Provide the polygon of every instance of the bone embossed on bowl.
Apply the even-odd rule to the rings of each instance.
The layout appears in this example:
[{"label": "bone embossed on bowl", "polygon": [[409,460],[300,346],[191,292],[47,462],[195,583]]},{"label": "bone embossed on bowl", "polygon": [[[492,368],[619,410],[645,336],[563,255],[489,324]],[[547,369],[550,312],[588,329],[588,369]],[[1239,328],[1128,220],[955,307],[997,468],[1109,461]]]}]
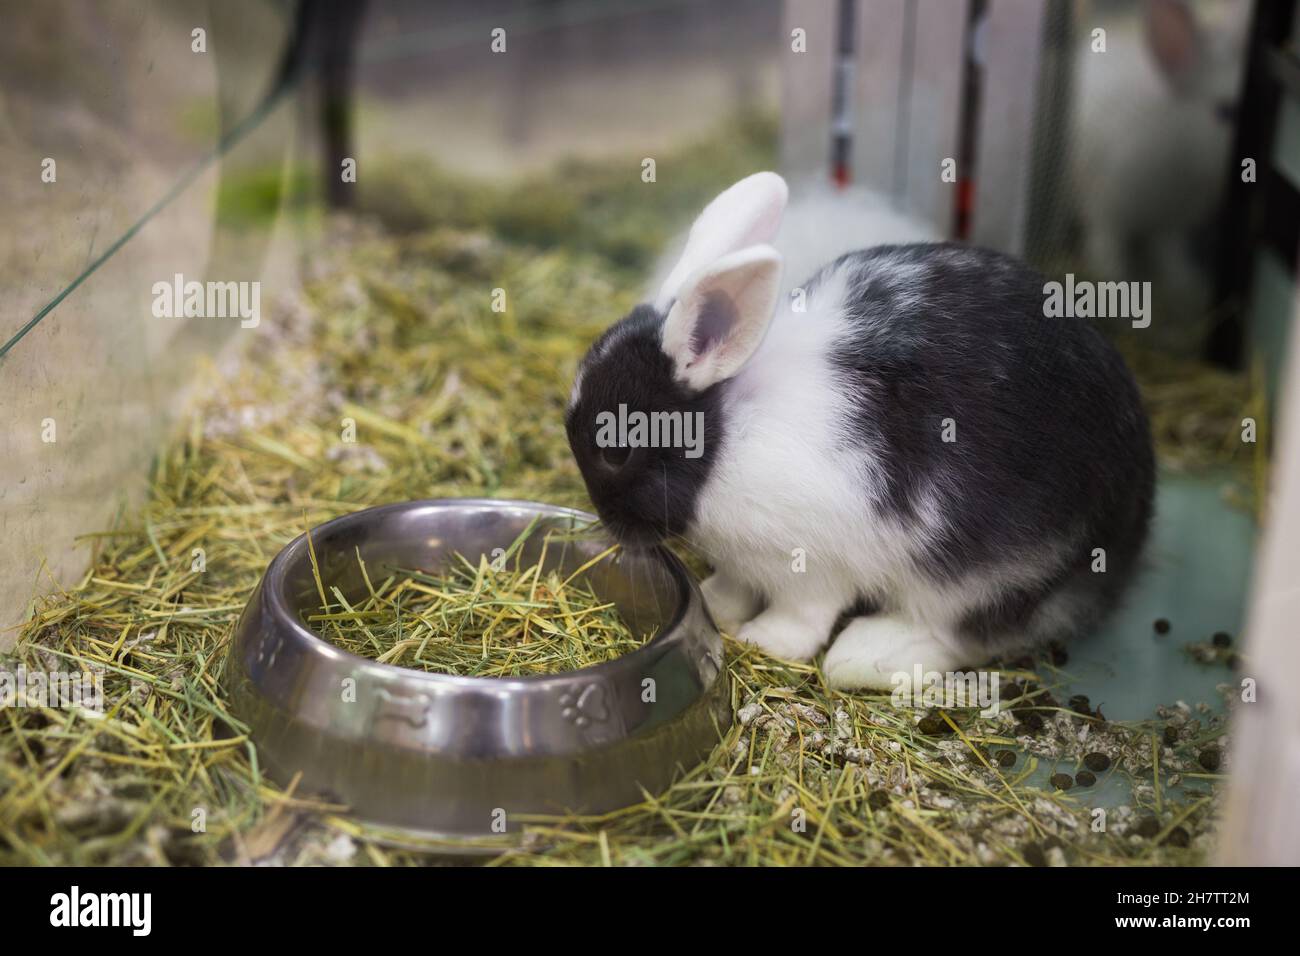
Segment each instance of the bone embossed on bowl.
[{"label": "bone embossed on bowl", "polygon": [[[642,788],[653,794],[705,757],[730,722],[721,642],[690,571],[667,550],[618,551],[581,573],[599,599],[614,602],[633,633],[654,635],[642,647],[614,660],[562,674],[513,678],[476,678],[430,673],[377,662],[347,653],[306,628],[300,614],[321,605],[306,534],[286,546],[271,562],[237,625],[225,679],[234,715],[249,726],[263,769],[283,785],[301,772],[298,794],[320,794],[347,806],[360,821],[404,833],[451,839],[491,838],[518,831],[518,814],[600,813],[643,800]],[[570,575],[609,548],[610,541],[594,532],[571,534],[595,522],[594,515],[522,500],[441,499],[380,506],[334,519],[312,530],[311,541],[322,581],[339,588],[349,602],[367,593],[358,555],[373,581],[405,569],[438,570],[458,553],[472,560],[509,546],[536,520],[534,531],[522,544],[521,561],[539,561],[548,535],[543,570]]]}]

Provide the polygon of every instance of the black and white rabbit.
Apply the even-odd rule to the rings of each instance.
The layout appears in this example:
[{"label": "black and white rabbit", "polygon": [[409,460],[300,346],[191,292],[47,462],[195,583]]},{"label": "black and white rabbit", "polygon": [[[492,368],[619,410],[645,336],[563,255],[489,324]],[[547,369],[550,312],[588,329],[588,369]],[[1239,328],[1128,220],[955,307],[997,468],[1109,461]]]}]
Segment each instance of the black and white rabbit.
[{"label": "black and white rabbit", "polygon": [[[739,638],[787,659],[811,659],[830,639],[838,619],[851,616],[824,657],[824,672],[832,687],[887,687],[899,671],[946,671],[979,664],[995,654],[1088,630],[1115,602],[1135,571],[1152,510],[1154,464],[1149,429],[1133,380],[1117,352],[1087,320],[1045,317],[1043,278],[1006,254],[943,243],[882,246],[840,256],[787,295],[781,282],[782,257],[772,246],[787,198],[787,184],[775,173],[758,173],[729,188],[707,206],[692,228],[684,253],[654,302],[637,307],[598,339],[580,364],[565,417],[569,441],[597,511],[613,534],[634,545],[678,534],[704,552],[716,570],[702,588],[714,618]],[[703,423],[703,454],[633,442],[611,446],[598,425],[620,409],[691,416]]]}]

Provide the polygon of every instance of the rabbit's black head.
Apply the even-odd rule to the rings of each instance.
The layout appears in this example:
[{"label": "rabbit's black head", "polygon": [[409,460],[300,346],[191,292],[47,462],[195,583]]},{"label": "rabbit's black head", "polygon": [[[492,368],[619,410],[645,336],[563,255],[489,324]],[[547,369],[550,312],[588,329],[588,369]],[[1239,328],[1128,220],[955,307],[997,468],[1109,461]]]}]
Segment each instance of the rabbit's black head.
[{"label": "rabbit's black head", "polygon": [[696,391],[675,380],[673,363],[661,345],[664,317],[651,305],[639,306],[608,330],[593,345],[579,368],[565,420],[569,442],[592,501],[605,525],[618,540],[630,545],[645,545],[685,531],[693,515],[698,494],[721,447],[723,432],[717,387]]},{"label": "rabbit's black head", "polygon": [[687,531],[701,490],[719,454],[724,437],[722,391],[760,345],[776,306],[782,259],[767,243],[774,239],[788,195],[784,181],[774,173],[758,173],[732,186],[708,205],[694,224],[682,256],[653,304],[639,306],[603,334],[580,364],[566,416],[568,438],[596,509],[612,533],[627,544],[644,544]]}]

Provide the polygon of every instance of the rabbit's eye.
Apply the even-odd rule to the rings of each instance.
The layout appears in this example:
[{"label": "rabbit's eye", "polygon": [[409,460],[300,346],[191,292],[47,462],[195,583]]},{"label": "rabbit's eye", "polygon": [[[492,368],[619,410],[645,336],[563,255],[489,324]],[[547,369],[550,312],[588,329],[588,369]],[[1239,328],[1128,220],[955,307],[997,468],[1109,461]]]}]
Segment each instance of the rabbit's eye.
[{"label": "rabbit's eye", "polygon": [[600,448],[600,456],[603,463],[612,470],[621,469],[627,462],[631,453],[631,448],[626,446],[610,446]]}]

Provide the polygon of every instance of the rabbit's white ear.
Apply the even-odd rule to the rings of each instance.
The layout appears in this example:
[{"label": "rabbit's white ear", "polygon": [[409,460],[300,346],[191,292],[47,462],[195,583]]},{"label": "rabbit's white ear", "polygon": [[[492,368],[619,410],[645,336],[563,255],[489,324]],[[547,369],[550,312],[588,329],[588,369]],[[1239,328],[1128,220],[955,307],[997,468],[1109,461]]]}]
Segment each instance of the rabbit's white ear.
[{"label": "rabbit's white ear", "polygon": [[1186,0],[1146,0],[1144,11],[1144,30],[1147,46],[1155,62],[1167,80],[1177,89],[1185,88],[1202,62],[1204,41],[1195,12]]},{"label": "rabbit's white ear", "polygon": [[735,375],[756,350],[772,318],[778,300],[781,272],[781,257],[771,246],[757,245],[724,256],[688,278],[665,320],[662,336],[663,351],[674,361],[676,378],[698,392]]},{"label": "rabbit's white ear", "polygon": [[756,245],[770,243],[775,239],[788,198],[788,189],[783,178],[774,172],[760,172],[741,180],[717,196],[702,212],[692,226],[681,258],[661,288],[655,304],[662,311],[667,310],[673,300],[678,297],[687,278],[725,255]]}]

